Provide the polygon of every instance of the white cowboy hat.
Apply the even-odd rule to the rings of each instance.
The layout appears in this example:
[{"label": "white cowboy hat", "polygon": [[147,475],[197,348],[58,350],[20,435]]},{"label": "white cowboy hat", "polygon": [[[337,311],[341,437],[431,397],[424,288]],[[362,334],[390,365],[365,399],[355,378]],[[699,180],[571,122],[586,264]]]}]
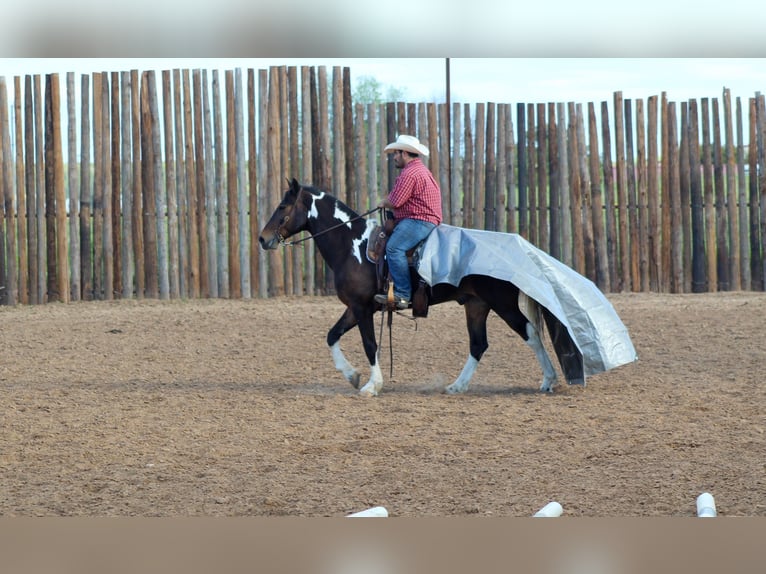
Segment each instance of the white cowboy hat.
[{"label": "white cowboy hat", "polygon": [[429,155],[429,151],[427,147],[419,142],[418,138],[410,135],[399,135],[396,141],[387,145],[384,149],[384,153],[391,153],[396,150],[401,150],[428,157]]}]

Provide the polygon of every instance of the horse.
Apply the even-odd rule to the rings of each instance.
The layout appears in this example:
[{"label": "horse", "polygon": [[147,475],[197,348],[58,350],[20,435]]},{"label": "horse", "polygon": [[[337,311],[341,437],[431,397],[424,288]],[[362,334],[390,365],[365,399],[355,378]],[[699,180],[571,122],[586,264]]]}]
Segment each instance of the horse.
[{"label": "horse", "polygon": [[[378,358],[378,347],[375,335],[374,314],[384,307],[373,300],[378,288],[376,266],[367,258],[367,245],[377,224],[374,218],[364,218],[337,198],[315,187],[301,184],[293,177],[281,201],[260,233],[259,242],[262,249],[271,250],[285,244],[287,239],[303,231],[308,231],[328,266],[332,269],[337,297],[346,305],[345,311],[328,332],[326,340],[336,368],[362,396],[377,396],[382,389],[384,381]],[[533,349],[544,376],[539,390],[551,393],[557,382],[557,374],[540,337],[541,323],[533,324],[519,306],[519,288],[510,282],[484,275],[466,275],[457,286],[446,284],[433,285],[427,290],[428,306],[453,301],[464,307],[469,340],[469,355],[459,376],[443,390],[448,394],[458,394],[466,391],[482,356],[488,348],[487,320],[490,310],[494,312]],[[370,379],[359,389],[361,375],[345,357],[340,346],[340,338],[354,327],[358,327],[370,369]],[[553,339],[553,332],[569,352],[574,352],[574,345],[563,330],[556,328],[555,319],[543,308],[543,316]],[[416,271],[411,268],[413,280],[418,278]]]}]

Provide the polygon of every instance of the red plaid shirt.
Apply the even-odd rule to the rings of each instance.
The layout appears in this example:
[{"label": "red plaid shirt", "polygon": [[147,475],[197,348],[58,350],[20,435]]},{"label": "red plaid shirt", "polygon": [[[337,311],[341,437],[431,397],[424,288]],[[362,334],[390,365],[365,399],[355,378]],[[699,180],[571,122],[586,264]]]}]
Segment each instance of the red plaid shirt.
[{"label": "red plaid shirt", "polygon": [[388,198],[394,208],[394,216],[396,220],[406,218],[426,221],[438,225],[442,222],[441,194],[439,186],[432,174],[419,158],[415,158],[402,169]]}]

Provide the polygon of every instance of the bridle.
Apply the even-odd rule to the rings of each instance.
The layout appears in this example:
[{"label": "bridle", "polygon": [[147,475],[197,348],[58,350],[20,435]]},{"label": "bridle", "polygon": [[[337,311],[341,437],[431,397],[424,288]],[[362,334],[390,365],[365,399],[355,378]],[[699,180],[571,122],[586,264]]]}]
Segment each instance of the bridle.
[{"label": "bridle", "polygon": [[[286,241],[286,238],[280,233],[280,229],[289,221],[290,215],[284,216],[277,227],[276,235],[280,245],[285,246],[292,246],[297,245],[307,240],[312,239],[349,224],[353,222],[366,217],[371,214],[381,210],[383,208],[377,207],[374,208],[348,220],[337,224],[315,234],[312,234],[294,241]],[[300,194],[298,192],[295,202],[291,207],[294,208],[298,201]]]}]

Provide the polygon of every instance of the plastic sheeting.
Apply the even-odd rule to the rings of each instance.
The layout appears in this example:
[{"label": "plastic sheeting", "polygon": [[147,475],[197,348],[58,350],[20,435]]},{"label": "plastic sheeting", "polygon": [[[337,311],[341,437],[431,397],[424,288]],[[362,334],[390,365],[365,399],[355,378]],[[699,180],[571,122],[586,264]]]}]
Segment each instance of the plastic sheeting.
[{"label": "plastic sheeting", "polygon": [[526,295],[548,310],[564,325],[582,356],[584,375],[596,374],[637,360],[637,355],[627,330],[609,301],[593,282],[538,248],[517,234],[465,229],[443,224],[433,230],[418,252],[417,271],[430,286],[445,283],[457,286],[465,275],[485,275],[512,282]]}]

